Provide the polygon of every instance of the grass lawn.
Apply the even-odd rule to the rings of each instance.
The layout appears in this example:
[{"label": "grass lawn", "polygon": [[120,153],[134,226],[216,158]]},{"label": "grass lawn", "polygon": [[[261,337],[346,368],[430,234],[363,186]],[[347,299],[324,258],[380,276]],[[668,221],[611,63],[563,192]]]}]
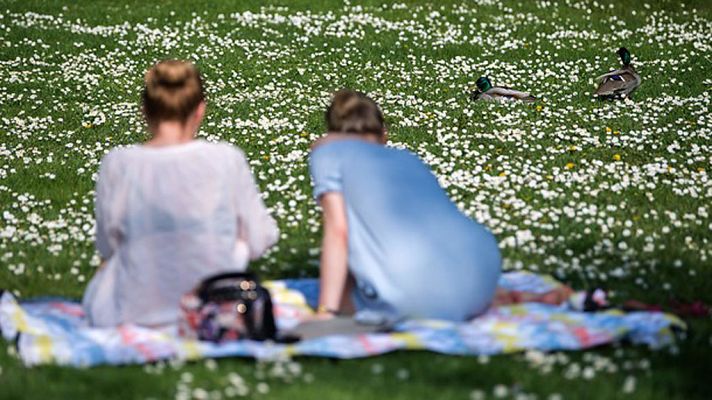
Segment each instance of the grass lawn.
[{"label": "grass lawn", "polygon": [[[182,58],[197,62],[208,84],[209,112],[200,137],[228,141],[244,149],[282,231],[282,239],[269,255],[253,266],[267,277],[316,276],[321,225],[305,165],[310,143],[323,133],[323,110],[331,92],[344,86],[368,92],[384,107],[392,145],[410,148],[425,160],[463,211],[489,227],[500,240],[506,268],[547,272],[577,288],[605,287],[615,291],[614,302],[631,298],[663,304],[673,297],[712,303],[712,151],[712,3],[704,1],[668,1],[492,0],[385,3],[316,0],[215,2],[200,0],[59,2],[46,0],[0,1],[0,284],[22,298],[40,295],[80,296],[98,262],[93,247],[93,179],[102,155],[112,147],[139,142],[146,138],[138,108],[143,71],[160,58]],[[109,399],[220,398],[242,395],[257,398],[419,399],[712,398],[712,320],[695,319],[677,346],[660,351],[623,345],[583,352],[464,358],[414,352],[350,361],[299,358],[287,364],[263,364],[241,359],[76,370],[56,367],[23,368],[10,345],[0,350],[0,399],[93,398]],[[620,65],[615,50],[627,46],[644,83],[628,102],[592,101],[593,78]],[[527,90],[542,99],[533,105],[473,103],[467,96],[479,75],[488,75],[494,83]]]}]

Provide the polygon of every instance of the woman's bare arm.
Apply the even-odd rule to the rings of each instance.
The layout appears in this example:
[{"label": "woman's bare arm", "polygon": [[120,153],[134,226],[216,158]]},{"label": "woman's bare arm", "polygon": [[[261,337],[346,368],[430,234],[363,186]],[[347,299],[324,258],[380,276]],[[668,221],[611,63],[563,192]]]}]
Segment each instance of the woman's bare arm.
[{"label": "woman's bare arm", "polygon": [[259,258],[272,246],[276,243],[279,237],[279,230],[276,222],[271,216],[263,201],[258,187],[252,174],[248,163],[242,151],[238,151],[238,156],[236,160],[238,164],[237,183],[239,190],[238,216],[239,220],[237,240],[245,243],[249,249],[248,256],[251,261]]},{"label": "woman's bare arm", "polygon": [[348,228],[345,202],[342,194],[337,192],[328,192],[321,196],[320,200],[323,211],[323,233],[322,250],[320,264],[320,288],[319,305],[320,311],[335,311],[339,310],[347,288],[348,268]]}]

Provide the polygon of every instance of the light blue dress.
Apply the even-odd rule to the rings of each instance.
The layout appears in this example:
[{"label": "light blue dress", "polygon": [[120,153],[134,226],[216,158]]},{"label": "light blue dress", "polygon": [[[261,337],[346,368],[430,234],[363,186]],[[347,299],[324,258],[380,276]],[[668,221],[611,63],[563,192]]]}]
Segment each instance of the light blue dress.
[{"label": "light blue dress", "polygon": [[486,228],[462,214],[440,186],[429,168],[416,156],[409,151],[390,148],[356,139],[344,139],[324,144],[313,151],[310,157],[310,167],[316,200],[326,192],[340,192],[345,199],[348,225],[349,268],[356,281],[355,299],[358,319],[376,322],[380,320],[394,321],[403,318],[431,318],[461,321],[483,312],[492,300],[501,270],[501,255],[495,238]]}]

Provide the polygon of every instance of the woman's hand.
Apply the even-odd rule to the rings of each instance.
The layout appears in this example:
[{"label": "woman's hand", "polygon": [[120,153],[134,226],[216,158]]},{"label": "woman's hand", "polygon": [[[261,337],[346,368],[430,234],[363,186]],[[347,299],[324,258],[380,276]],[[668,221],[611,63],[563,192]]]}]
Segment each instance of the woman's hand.
[{"label": "woman's hand", "polygon": [[336,314],[329,312],[317,312],[312,316],[308,319],[315,321],[323,321],[330,320],[336,318]]}]

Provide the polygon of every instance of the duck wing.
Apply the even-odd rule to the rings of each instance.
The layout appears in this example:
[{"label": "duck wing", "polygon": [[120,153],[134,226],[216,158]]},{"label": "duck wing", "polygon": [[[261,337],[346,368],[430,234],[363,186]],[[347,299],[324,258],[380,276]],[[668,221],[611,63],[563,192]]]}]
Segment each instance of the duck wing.
[{"label": "duck wing", "polygon": [[486,94],[497,100],[517,100],[531,102],[537,99],[529,93],[505,87],[494,87],[486,92]]},{"label": "duck wing", "polygon": [[593,95],[603,97],[614,97],[622,95],[627,95],[634,91],[640,84],[640,77],[632,67],[612,71],[596,78],[601,82]]}]

